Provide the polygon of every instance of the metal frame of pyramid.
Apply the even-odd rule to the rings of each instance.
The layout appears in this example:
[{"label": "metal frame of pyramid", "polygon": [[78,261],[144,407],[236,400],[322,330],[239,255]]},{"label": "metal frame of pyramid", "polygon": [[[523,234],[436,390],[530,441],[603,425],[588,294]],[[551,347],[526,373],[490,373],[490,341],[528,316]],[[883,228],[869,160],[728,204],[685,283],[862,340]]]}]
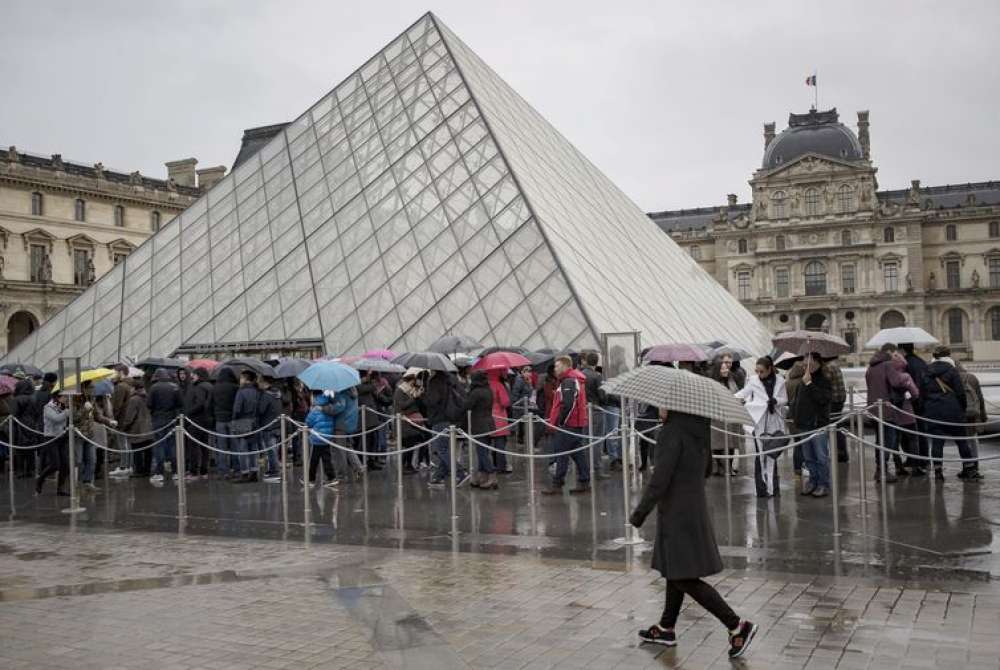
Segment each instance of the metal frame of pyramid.
[{"label": "metal frame of pyramid", "polygon": [[488,344],[595,348],[602,332],[641,331],[646,342],[725,340],[753,351],[766,351],[770,335],[741,304],[692,260],[633,203],[431,13],[427,13],[351,75],[6,356],[49,368],[59,356],[82,357],[85,364],[169,354],[184,346],[265,341],[322,341],[327,354],[355,353],[378,346],[417,351],[444,333],[463,333]]}]

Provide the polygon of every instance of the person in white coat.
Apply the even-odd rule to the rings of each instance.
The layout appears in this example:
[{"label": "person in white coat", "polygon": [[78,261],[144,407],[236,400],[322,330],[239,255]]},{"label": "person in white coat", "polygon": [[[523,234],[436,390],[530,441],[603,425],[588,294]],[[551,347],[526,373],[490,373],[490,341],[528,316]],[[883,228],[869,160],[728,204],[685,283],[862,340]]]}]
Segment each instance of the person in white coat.
[{"label": "person in white coat", "polygon": [[756,454],[754,472],[757,495],[761,497],[771,497],[779,494],[779,482],[777,466],[778,458],[782,452],[767,454],[761,453],[783,446],[786,440],[781,437],[785,435],[785,416],[788,400],[783,377],[777,374],[772,359],[766,356],[756,360],[756,374],[749,379],[745,387],[735,394],[737,398],[741,399],[754,422],[752,426],[743,426],[747,436],[747,451]]}]

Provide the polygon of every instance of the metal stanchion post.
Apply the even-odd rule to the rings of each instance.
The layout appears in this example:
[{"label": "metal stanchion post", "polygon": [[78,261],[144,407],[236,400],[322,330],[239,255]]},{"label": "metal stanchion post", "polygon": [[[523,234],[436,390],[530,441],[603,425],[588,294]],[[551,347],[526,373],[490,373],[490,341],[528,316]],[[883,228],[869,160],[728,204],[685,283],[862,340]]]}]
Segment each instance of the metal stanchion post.
[{"label": "metal stanchion post", "polygon": [[403,440],[402,437],[402,415],[398,413],[395,415],[397,441],[396,445],[398,453],[397,470],[397,496],[401,503],[403,494],[403,478],[404,456],[402,449]]},{"label": "metal stanchion post", "polygon": [[529,412],[527,415],[528,419],[526,435],[527,442],[529,485],[529,500],[531,524],[531,530],[533,537],[537,532],[537,516],[535,477],[535,445],[534,426],[535,422],[533,413]]},{"label": "metal stanchion post", "polygon": [[592,404],[588,402],[587,407],[588,431],[588,441],[590,446],[588,447],[589,457],[589,474],[592,491],[595,481],[595,471],[596,473],[595,460],[596,457],[595,453],[593,425],[593,415]]},{"label": "metal stanchion post", "polygon": [[884,410],[884,404],[881,398],[878,402],[878,434],[879,438],[878,442],[880,448],[876,450],[877,463],[879,467],[882,504],[884,509],[886,502],[886,471],[887,467],[885,435]]},{"label": "metal stanchion post", "polygon": [[14,416],[7,416],[8,430],[8,475],[9,485],[10,507],[11,515],[15,514],[15,499],[14,488],[15,484],[14,465],[14,458],[15,454],[14,445]]},{"label": "metal stanchion post", "polygon": [[184,462],[185,448],[184,415],[178,416],[177,424],[174,429],[175,433],[176,451],[175,458],[178,465],[177,469],[179,472],[173,475],[177,477],[178,507],[178,519],[182,520],[186,519],[186,482]]},{"label": "metal stanchion post", "polygon": [[724,423],[722,429],[724,432],[724,458],[722,463],[725,475],[725,480],[727,495],[727,500],[729,496],[731,488],[731,462],[729,458],[731,453],[730,446],[730,435],[727,430]]},{"label": "metal stanchion post", "polygon": [[860,481],[859,484],[862,508],[862,514],[867,517],[867,486],[865,460],[864,425],[864,414],[867,413],[867,407],[855,417],[857,441],[857,455],[858,469]]},{"label": "metal stanchion post", "polygon": [[449,456],[450,476],[451,498],[451,517],[453,521],[458,518],[457,511],[457,496],[456,473],[457,432],[456,428],[453,424],[449,426]]},{"label": "metal stanchion post", "polygon": [[362,462],[362,477],[367,483],[368,472],[367,425],[366,416],[367,412],[365,407],[361,407],[361,429],[360,442],[362,454],[361,456]]},{"label": "metal stanchion post", "polygon": [[[831,490],[833,509],[833,536],[838,538],[841,534],[839,528],[839,463],[834,453],[830,459],[830,468]],[[837,426],[832,423],[827,426],[828,449],[832,446],[835,453],[836,446]]]},{"label": "metal stanchion post", "polygon": [[303,426],[300,431],[302,447],[304,494],[304,510],[306,523],[310,522],[309,516],[311,512],[311,496],[309,488],[310,484],[309,467],[311,456],[310,432],[308,426]]},{"label": "metal stanchion post", "polygon": [[473,438],[471,411],[467,412],[467,418],[466,427],[468,436],[469,460],[470,466],[469,470],[476,479],[473,481],[478,481],[478,475],[479,471],[478,462],[478,449],[474,443]]},{"label": "metal stanchion post", "polygon": [[[614,539],[614,543],[628,545],[641,543],[643,539],[635,534],[635,530],[628,521],[631,510],[631,500],[630,476],[629,471],[631,442],[635,440],[635,435],[629,435],[630,431],[622,431],[622,462],[624,518],[625,533],[623,537]],[[628,422],[632,419],[628,415],[625,398],[621,402],[622,426],[632,426]]]},{"label": "metal stanchion post", "polygon": [[286,419],[286,415],[281,414],[279,418],[280,441],[280,456],[283,520],[287,532],[288,516],[288,478],[293,475],[293,471],[287,467],[288,463],[288,440]]}]

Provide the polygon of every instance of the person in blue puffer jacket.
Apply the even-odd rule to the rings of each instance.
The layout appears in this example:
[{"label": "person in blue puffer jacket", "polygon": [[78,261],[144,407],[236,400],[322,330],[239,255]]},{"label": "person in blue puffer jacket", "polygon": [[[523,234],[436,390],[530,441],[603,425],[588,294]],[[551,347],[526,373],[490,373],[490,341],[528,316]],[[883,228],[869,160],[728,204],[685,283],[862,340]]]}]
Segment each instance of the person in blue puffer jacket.
[{"label": "person in blue puffer jacket", "polygon": [[[359,410],[357,389],[352,387],[335,393],[329,403],[323,407],[322,411],[334,419],[335,442],[342,447],[349,448],[352,441],[351,437],[357,433],[359,425]],[[334,465],[343,477],[350,472],[354,474],[356,479],[360,479],[364,467],[356,454],[331,446]]]},{"label": "person in blue puffer jacket", "polygon": [[324,486],[331,488],[335,487],[339,484],[331,457],[331,445],[327,442],[333,440],[337,419],[337,414],[331,411],[333,403],[331,398],[327,396],[321,391],[314,391],[312,397],[313,404],[306,418],[306,424],[311,429],[310,438],[310,448],[311,452],[308,468],[308,481],[304,481],[303,485],[308,488],[315,486],[316,471],[318,464],[322,459],[324,474],[328,482]]}]

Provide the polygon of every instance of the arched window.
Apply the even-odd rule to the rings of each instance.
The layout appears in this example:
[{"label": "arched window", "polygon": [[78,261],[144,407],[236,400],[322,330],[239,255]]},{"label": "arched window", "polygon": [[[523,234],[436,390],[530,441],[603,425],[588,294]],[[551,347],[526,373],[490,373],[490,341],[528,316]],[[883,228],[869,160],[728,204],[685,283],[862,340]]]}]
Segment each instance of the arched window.
[{"label": "arched window", "polygon": [[39,192],[33,192],[31,195],[31,214],[35,216],[43,216],[43,195]]},{"label": "arched window", "polygon": [[883,233],[883,241],[886,243],[894,243],[894,228],[890,226],[884,228]]},{"label": "arched window", "polygon": [[824,264],[819,261],[812,261],[807,263],[804,269],[805,289],[806,295],[823,295],[827,293],[826,283],[826,270]]},{"label": "arched window", "polygon": [[814,313],[809,315],[808,315],[805,321],[805,329],[812,331],[822,331],[826,318],[824,314],[818,313]]},{"label": "arched window", "polygon": [[82,199],[75,199],[74,217],[76,221],[84,222],[86,219],[86,202]]},{"label": "arched window", "polygon": [[1000,221],[993,221],[989,223],[989,238],[1000,238]]},{"label": "arched window", "polygon": [[778,251],[786,251],[786,239],[784,235],[777,235],[775,239],[775,249]]},{"label": "arched window", "polygon": [[818,189],[814,188],[808,188],[805,193],[805,214],[808,216],[814,216],[819,214],[820,204],[820,195]]},{"label": "arched window", "polygon": [[743,254],[748,253],[748,242],[746,238],[742,238],[738,240],[738,253]]},{"label": "arched window", "polygon": [[958,308],[954,308],[947,311],[945,315],[948,337],[948,344],[964,344],[964,312]]},{"label": "arched window", "polygon": [[773,218],[778,219],[785,218],[786,214],[786,195],[784,191],[776,191],[772,196],[772,204]]},{"label": "arched window", "polygon": [[957,241],[957,228],[955,224],[948,224],[945,229],[945,233],[946,241]]},{"label": "arched window", "polygon": [[852,234],[850,230],[844,230],[841,234],[841,240],[842,246],[852,246]]},{"label": "arched window", "polygon": [[1000,307],[994,307],[989,310],[987,319],[990,339],[994,341],[1000,340]]},{"label": "arched window", "polygon": [[880,329],[904,327],[906,323],[905,316],[900,312],[896,310],[887,310],[880,318]]},{"label": "arched window", "polygon": [[125,223],[125,208],[121,205],[116,205],[114,208],[114,225],[117,227],[124,227]]},{"label": "arched window", "polygon": [[849,185],[845,184],[838,189],[837,198],[837,205],[839,213],[846,213],[850,212],[854,209],[853,196],[853,190]]},{"label": "arched window", "polygon": [[156,211],[151,211],[151,229],[154,233],[160,230],[161,221],[161,217],[160,212]]},{"label": "arched window", "polygon": [[696,245],[692,245],[689,249],[690,256],[695,260],[701,260],[701,253],[700,246]]}]

